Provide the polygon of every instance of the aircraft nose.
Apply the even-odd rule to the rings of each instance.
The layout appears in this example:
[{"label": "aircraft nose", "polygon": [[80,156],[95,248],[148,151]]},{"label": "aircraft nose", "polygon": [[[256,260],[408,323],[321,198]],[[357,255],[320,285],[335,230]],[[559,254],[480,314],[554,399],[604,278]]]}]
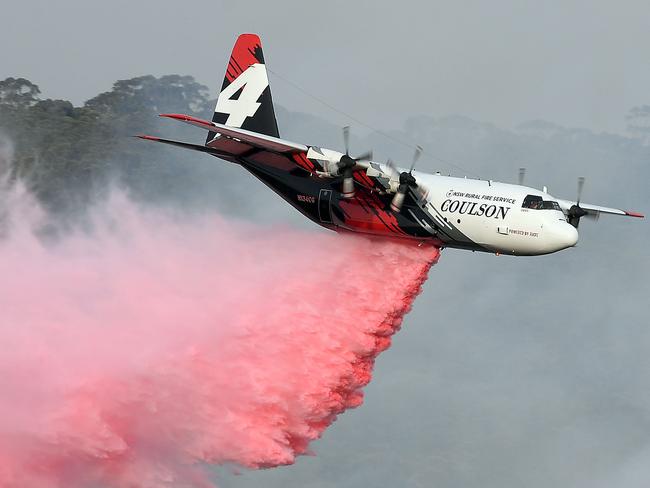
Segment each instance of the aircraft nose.
[{"label": "aircraft nose", "polygon": [[563,248],[574,247],[578,241],[579,235],[577,229],[572,225],[567,223],[563,223],[560,230],[559,235]]},{"label": "aircraft nose", "polygon": [[579,237],[577,229],[567,222],[565,221],[556,221],[547,226],[548,232],[548,248],[549,252],[555,252],[575,246]]}]

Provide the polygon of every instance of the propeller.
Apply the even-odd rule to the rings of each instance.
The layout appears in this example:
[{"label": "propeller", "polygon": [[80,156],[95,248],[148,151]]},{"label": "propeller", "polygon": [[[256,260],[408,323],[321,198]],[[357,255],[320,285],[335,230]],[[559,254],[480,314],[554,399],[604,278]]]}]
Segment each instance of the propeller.
[{"label": "propeller", "polygon": [[418,184],[416,179],[412,173],[418,160],[423,152],[422,147],[418,145],[416,148],[410,168],[408,172],[406,171],[399,173],[390,159],[387,161],[387,165],[390,169],[393,177],[399,181],[398,189],[391,202],[391,209],[396,212],[400,212],[403,205],[406,194],[409,188],[414,190],[423,199],[426,195],[426,190],[422,186]]},{"label": "propeller", "polygon": [[417,145],[415,151],[412,161],[412,163],[409,172],[410,174],[414,170],[415,166],[421,155],[423,151],[423,149],[421,146]]},{"label": "propeller", "polygon": [[345,198],[352,198],[355,193],[353,172],[358,162],[372,159],[372,151],[369,151],[353,159],[349,154],[349,149],[350,127],[346,125],[343,129],[343,133],[345,153],[336,164],[336,174],[342,175],[343,179],[342,186],[342,196]]},{"label": "propeller", "polygon": [[583,209],[580,205],[580,201],[581,199],[585,181],[585,177],[578,177],[577,199],[576,204],[570,207],[567,215],[570,223],[572,225],[577,229],[581,218],[588,215],[588,212]]},{"label": "propeller", "polygon": [[579,205],[584,187],[585,181],[585,177],[582,176],[578,178],[578,183],[577,202],[577,206],[579,206]]},{"label": "propeller", "polygon": [[519,167],[518,183],[520,186],[523,185],[526,173],[526,168],[522,167],[520,169]]}]

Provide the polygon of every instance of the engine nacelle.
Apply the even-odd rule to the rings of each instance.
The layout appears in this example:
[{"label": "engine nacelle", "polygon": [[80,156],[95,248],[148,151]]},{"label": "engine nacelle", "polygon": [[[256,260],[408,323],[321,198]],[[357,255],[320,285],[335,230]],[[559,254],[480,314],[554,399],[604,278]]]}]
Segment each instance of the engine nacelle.
[{"label": "engine nacelle", "polygon": [[307,157],[318,162],[323,169],[324,175],[333,177],[342,175],[339,169],[339,163],[344,154],[340,152],[314,146],[308,148]]}]

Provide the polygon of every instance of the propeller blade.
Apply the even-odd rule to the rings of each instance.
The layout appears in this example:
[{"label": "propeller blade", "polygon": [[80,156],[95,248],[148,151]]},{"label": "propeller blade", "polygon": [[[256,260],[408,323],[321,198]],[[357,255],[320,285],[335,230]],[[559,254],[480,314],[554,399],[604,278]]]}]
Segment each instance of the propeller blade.
[{"label": "propeller blade", "polygon": [[522,184],[523,186],[524,178],[525,180],[526,168],[521,167],[523,168],[519,168],[519,172],[518,183],[521,187]]},{"label": "propeller blade", "polygon": [[429,190],[417,182],[416,178],[409,172],[404,171],[400,173],[391,159],[387,159],[386,165],[391,173],[391,179],[399,181],[399,185],[395,194],[391,202],[391,209],[396,212],[401,211],[408,189],[411,188],[418,198],[426,200]]},{"label": "propeller blade", "polygon": [[356,162],[357,161],[369,161],[372,159],[373,153],[371,150],[363,154],[354,158]]},{"label": "propeller blade", "polygon": [[350,126],[344,126],[343,129],[344,146],[346,155],[349,155],[349,146],[350,130]]},{"label": "propeller blade", "polygon": [[423,151],[423,148],[419,145],[417,145],[415,151],[412,162],[409,172],[410,174],[414,170],[415,166],[421,155]]},{"label": "propeller blade", "polygon": [[386,164],[390,171],[393,178],[399,180],[399,176],[400,174],[396,167],[394,165],[393,161],[389,158],[386,163]]},{"label": "propeller blade", "polygon": [[579,206],[584,186],[585,181],[585,177],[582,176],[578,178],[578,186],[577,201],[577,205]]}]

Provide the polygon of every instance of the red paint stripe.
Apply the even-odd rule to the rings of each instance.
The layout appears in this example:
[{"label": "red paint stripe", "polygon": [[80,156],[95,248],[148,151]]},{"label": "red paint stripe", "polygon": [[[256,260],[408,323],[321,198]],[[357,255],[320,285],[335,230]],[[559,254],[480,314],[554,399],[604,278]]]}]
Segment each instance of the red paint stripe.
[{"label": "red paint stripe", "polygon": [[375,184],[373,180],[369,177],[365,171],[361,172],[362,177],[366,180],[369,185],[374,188]]},{"label": "red paint stripe", "polygon": [[232,51],[232,57],[242,72],[250,66],[258,62],[254,55],[256,49],[261,47],[261,42],[258,36],[253,34],[245,34],[240,35]]},{"label": "red paint stripe", "polygon": [[364,195],[369,206],[374,212],[382,224],[390,231],[402,235],[406,235],[406,233],[400,228],[394,215],[385,211],[383,208],[383,202],[380,201],[376,195],[372,194],[368,195]]},{"label": "red paint stripe", "polygon": [[229,62],[233,67],[234,70],[239,72],[240,73],[244,71],[241,67],[237,62],[237,60],[233,57],[231,55]]},{"label": "red paint stripe", "polygon": [[315,168],[314,164],[307,158],[305,153],[298,153],[297,155],[303,162],[310,171],[313,171]]},{"label": "red paint stripe", "polygon": [[306,170],[311,172],[313,170],[313,166],[309,160],[305,157],[303,153],[298,153],[293,155],[293,159],[297,165]]},{"label": "red paint stripe", "polygon": [[239,76],[243,71],[238,65],[235,61],[235,60],[231,58],[228,67],[235,75],[235,77]]}]

